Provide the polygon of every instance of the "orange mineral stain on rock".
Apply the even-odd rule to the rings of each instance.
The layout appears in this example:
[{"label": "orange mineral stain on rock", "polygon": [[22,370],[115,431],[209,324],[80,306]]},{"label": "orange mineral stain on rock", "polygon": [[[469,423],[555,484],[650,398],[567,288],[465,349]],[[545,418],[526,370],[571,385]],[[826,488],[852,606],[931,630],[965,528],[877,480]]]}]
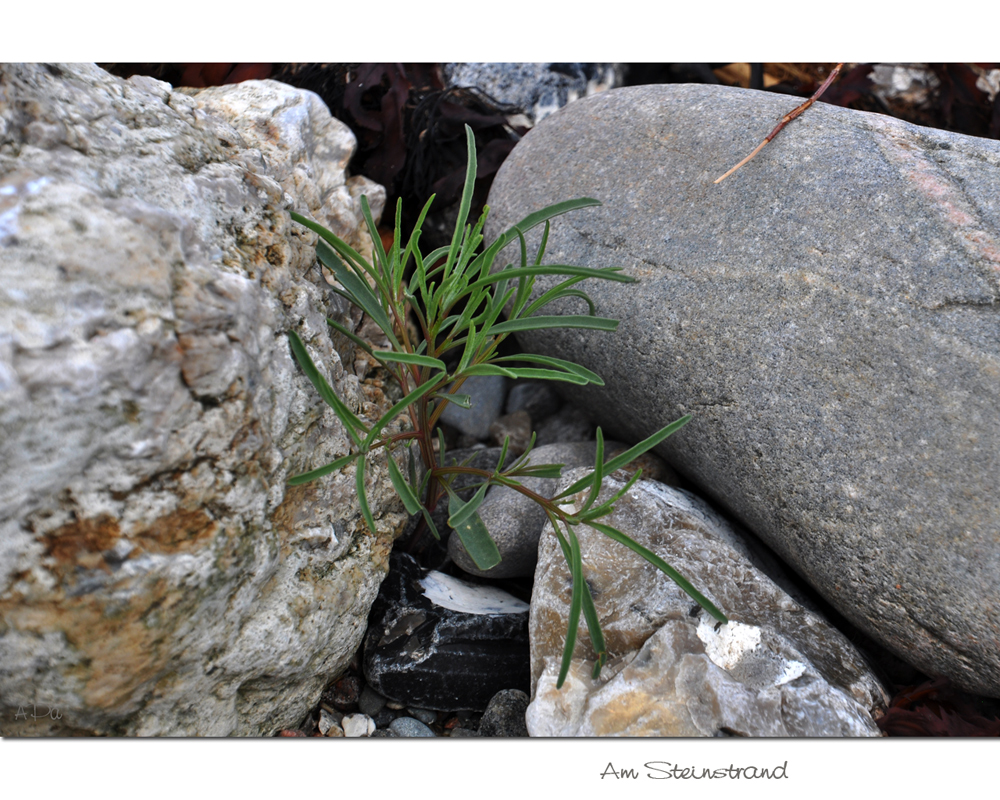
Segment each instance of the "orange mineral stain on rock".
[{"label": "orange mineral stain on rock", "polygon": [[95,518],[79,520],[60,527],[56,529],[42,538],[47,554],[62,562],[78,562],[82,558],[86,559],[89,554],[102,552],[112,548],[121,536],[119,522],[109,515],[101,515]]},{"label": "orange mineral stain on rock", "polygon": [[135,534],[132,538],[148,552],[152,552],[170,554],[194,550],[201,542],[215,533],[219,526],[202,508],[194,510],[178,510],[156,520],[146,529]]}]

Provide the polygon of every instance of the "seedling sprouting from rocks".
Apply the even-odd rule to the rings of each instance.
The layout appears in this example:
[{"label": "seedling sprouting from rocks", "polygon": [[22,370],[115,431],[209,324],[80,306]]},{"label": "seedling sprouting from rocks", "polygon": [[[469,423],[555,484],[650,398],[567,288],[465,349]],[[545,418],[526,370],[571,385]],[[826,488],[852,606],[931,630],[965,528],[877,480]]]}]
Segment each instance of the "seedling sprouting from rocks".
[{"label": "seedling sprouting from rocks", "polygon": [[[498,355],[499,344],[513,332],[560,327],[615,331],[618,321],[597,316],[591,299],[575,286],[587,278],[633,283],[618,267],[598,269],[561,265],[542,265],[551,218],[600,203],[587,197],[556,204],[531,214],[480,251],[488,208],[474,226],[467,224],[476,173],[475,141],[467,125],[468,157],[466,179],[452,243],[425,255],[419,250],[420,229],[434,198],[427,200],[405,249],[401,250],[401,204],[396,208],[394,243],[386,253],[365,197],[360,204],[374,244],[374,265],[324,227],[293,212],[292,218],[320,235],[316,250],[320,262],[331,270],[339,285],[334,290],[364,311],[382,329],[391,348],[380,352],[333,319],[328,323],[375,359],[398,382],[404,396],[373,424],[360,418],[342,402],[319,372],[297,333],[289,332],[292,353],[325,402],[332,407],[352,440],[352,451],[330,463],[289,479],[291,485],[312,481],[353,464],[361,512],[371,530],[375,528],[363,480],[369,456],[385,448],[390,478],[408,513],[419,514],[434,537],[441,538],[430,513],[444,496],[448,497],[449,524],[479,569],[486,570],[500,562],[500,555],[477,511],[490,485],[505,485],[530,497],[546,511],[573,576],[570,613],[559,686],[567,676],[582,611],[596,655],[595,678],[606,660],[606,647],[592,597],[583,576],[580,548],[574,527],[585,524],[624,544],[663,571],[717,620],[728,621],[724,615],[664,560],[614,528],[600,522],[640,476],[638,471],[614,497],[597,503],[604,476],[635,459],[684,425],[691,417],[684,416],[605,464],[602,431],[598,428],[594,471],[553,498],[545,498],[525,487],[519,479],[527,477],[560,478],[562,465],[530,463],[534,435],[527,449],[508,469],[503,469],[510,440],[505,438],[498,466],[493,471],[446,463],[443,436],[435,454],[434,437],[439,418],[448,402],[469,408],[471,398],[458,392],[467,377],[482,375],[559,380],[579,385],[604,385],[600,376],[573,362],[536,354]],[[589,315],[544,316],[536,313],[555,300],[570,296],[581,298],[589,305]],[[494,262],[505,246],[520,243],[520,263],[493,270]],[[544,223],[545,227],[536,257],[529,265],[524,233]],[[472,498],[466,503],[451,486],[458,474],[477,477]],[[537,275],[567,276],[565,280],[531,301]],[[387,433],[388,426],[402,413],[408,416],[410,431]],[[392,451],[404,448],[408,475],[404,475]],[[568,507],[573,495],[588,490],[579,508]],[[419,478],[412,447],[414,443],[425,468]],[[451,370],[443,358],[450,353],[461,355]],[[418,335],[406,323],[408,312],[416,319]],[[403,276],[412,259],[413,269],[408,282]]]}]

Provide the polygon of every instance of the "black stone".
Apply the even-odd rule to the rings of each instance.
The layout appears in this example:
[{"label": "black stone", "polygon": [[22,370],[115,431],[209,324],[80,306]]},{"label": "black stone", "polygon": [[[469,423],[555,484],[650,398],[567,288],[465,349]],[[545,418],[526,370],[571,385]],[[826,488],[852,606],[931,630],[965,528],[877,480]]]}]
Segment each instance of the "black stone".
[{"label": "black stone", "polygon": [[479,729],[479,735],[486,737],[527,737],[528,733],[526,724],[525,715],[529,702],[529,696],[524,692],[517,690],[505,690],[492,697],[482,717]]},{"label": "black stone", "polygon": [[420,582],[427,574],[411,556],[395,551],[390,558],[390,570],[372,607],[364,651],[364,675],[369,684],[385,697],[414,707],[444,711],[472,710],[482,712],[496,693],[504,689],[529,690],[530,681],[527,609],[511,613],[473,613],[442,607],[427,597]]}]

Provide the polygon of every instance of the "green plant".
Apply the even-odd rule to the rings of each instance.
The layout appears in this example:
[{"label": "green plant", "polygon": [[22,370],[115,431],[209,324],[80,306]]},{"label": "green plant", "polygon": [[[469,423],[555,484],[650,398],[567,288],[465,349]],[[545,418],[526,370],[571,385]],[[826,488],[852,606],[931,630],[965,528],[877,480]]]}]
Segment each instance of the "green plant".
[{"label": "green plant", "polygon": [[[532,213],[479,253],[488,207],[474,226],[466,225],[476,173],[475,141],[467,125],[468,160],[466,180],[452,243],[424,256],[419,249],[420,229],[434,198],[427,200],[405,250],[400,250],[401,205],[397,205],[393,246],[385,252],[365,197],[360,202],[374,245],[374,265],[325,228],[295,213],[293,219],[319,234],[317,259],[331,270],[340,286],[334,289],[372,318],[387,337],[391,350],[377,351],[333,319],[329,324],[372,356],[400,385],[403,397],[372,425],[357,417],[336,395],[315,366],[297,333],[289,332],[291,350],[306,375],[343,423],[353,444],[353,452],[326,465],[291,478],[290,485],[314,480],[353,463],[361,511],[370,529],[376,530],[363,484],[367,457],[385,447],[391,481],[409,514],[420,514],[434,537],[441,537],[430,513],[447,494],[450,525],[480,570],[499,564],[500,554],[477,512],[489,485],[506,485],[534,499],[547,513],[573,576],[570,615],[559,684],[566,678],[582,612],[597,656],[595,678],[606,660],[604,639],[590,592],[583,578],[580,548],[573,527],[584,523],[625,545],[662,570],[716,619],[726,623],[726,617],[666,562],[616,529],[599,522],[639,477],[638,471],[614,497],[597,503],[604,476],[635,459],[685,424],[690,416],[681,418],[605,464],[602,432],[598,429],[594,471],[553,498],[544,498],[521,484],[521,477],[560,477],[562,464],[531,464],[529,458],[535,439],[509,469],[503,469],[510,440],[505,439],[498,467],[492,471],[446,463],[443,436],[435,456],[433,436],[442,411],[449,401],[469,408],[470,398],[457,392],[466,378],[477,375],[551,379],[578,384],[604,384],[598,375],[574,362],[533,354],[498,356],[498,345],[513,332],[545,328],[570,327],[614,331],[619,322],[598,316],[591,298],[574,286],[587,278],[634,282],[617,268],[596,269],[561,265],[541,265],[552,217],[600,203],[588,198],[566,201]],[[589,315],[542,316],[535,314],[554,300],[572,295],[588,303]],[[494,261],[503,248],[516,240],[520,243],[520,264],[493,271]],[[479,477],[472,499],[465,503],[450,484],[458,473]],[[535,260],[529,265],[524,233],[544,222],[545,228]],[[559,275],[567,278],[532,301],[531,295],[537,275]],[[386,426],[406,412],[412,430],[388,435]],[[403,475],[391,451],[400,446],[407,448],[408,476]],[[568,497],[590,487],[583,505],[571,514],[567,509]],[[415,439],[425,470],[419,480],[411,445]],[[416,342],[406,323],[408,310],[420,327]],[[461,356],[450,371],[442,357],[453,351]],[[413,268],[408,282],[404,276],[412,258]],[[499,320],[505,306],[508,310],[506,320]],[[513,366],[520,361],[539,366]]]}]

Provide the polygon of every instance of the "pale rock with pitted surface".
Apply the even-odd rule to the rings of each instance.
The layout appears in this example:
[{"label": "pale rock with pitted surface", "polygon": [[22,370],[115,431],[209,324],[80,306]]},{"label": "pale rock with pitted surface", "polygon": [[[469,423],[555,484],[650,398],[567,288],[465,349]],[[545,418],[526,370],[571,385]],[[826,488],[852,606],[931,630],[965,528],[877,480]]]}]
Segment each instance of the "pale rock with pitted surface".
[{"label": "pale rock with pitted surface", "polygon": [[[663,573],[627,547],[586,526],[577,527],[585,577],[605,636],[609,660],[598,679],[592,679],[595,656],[583,621],[565,684],[556,689],[569,613],[570,574],[550,523],[542,533],[529,622],[532,665],[532,700],[526,716],[530,736],[811,736],[880,736],[873,718],[884,710],[888,696],[852,643],[824,620],[795,601],[753,563],[758,559],[737,531],[695,496],[653,481],[641,481],[617,502],[613,514],[601,519],[664,559],[729,617],[728,624],[719,624]],[[607,477],[599,499],[605,499],[625,484]],[[559,489],[586,475],[586,469],[567,472]],[[568,507],[569,513],[587,497],[582,491]]]},{"label": "pale rock with pitted surface", "polygon": [[[296,330],[332,386],[359,415],[374,419],[390,406],[380,390],[359,380],[331,343],[326,319],[331,301],[315,263],[315,235],[290,220],[290,209],[327,224],[364,253],[372,248],[361,222],[358,194],[367,192],[378,215],[383,189],[346,173],[355,138],[313,95],[270,80],[185,93],[145,76],[121,80],[92,65],[0,64],[0,734],[265,735],[296,725],[359,645],[394,537],[405,519],[383,462],[375,459],[366,478],[378,531],[370,534],[360,516],[352,471],[289,489],[288,476],[322,465],[348,452],[348,436],[291,357],[286,332]],[[26,720],[15,710],[33,705],[58,710],[59,719]]]}]

